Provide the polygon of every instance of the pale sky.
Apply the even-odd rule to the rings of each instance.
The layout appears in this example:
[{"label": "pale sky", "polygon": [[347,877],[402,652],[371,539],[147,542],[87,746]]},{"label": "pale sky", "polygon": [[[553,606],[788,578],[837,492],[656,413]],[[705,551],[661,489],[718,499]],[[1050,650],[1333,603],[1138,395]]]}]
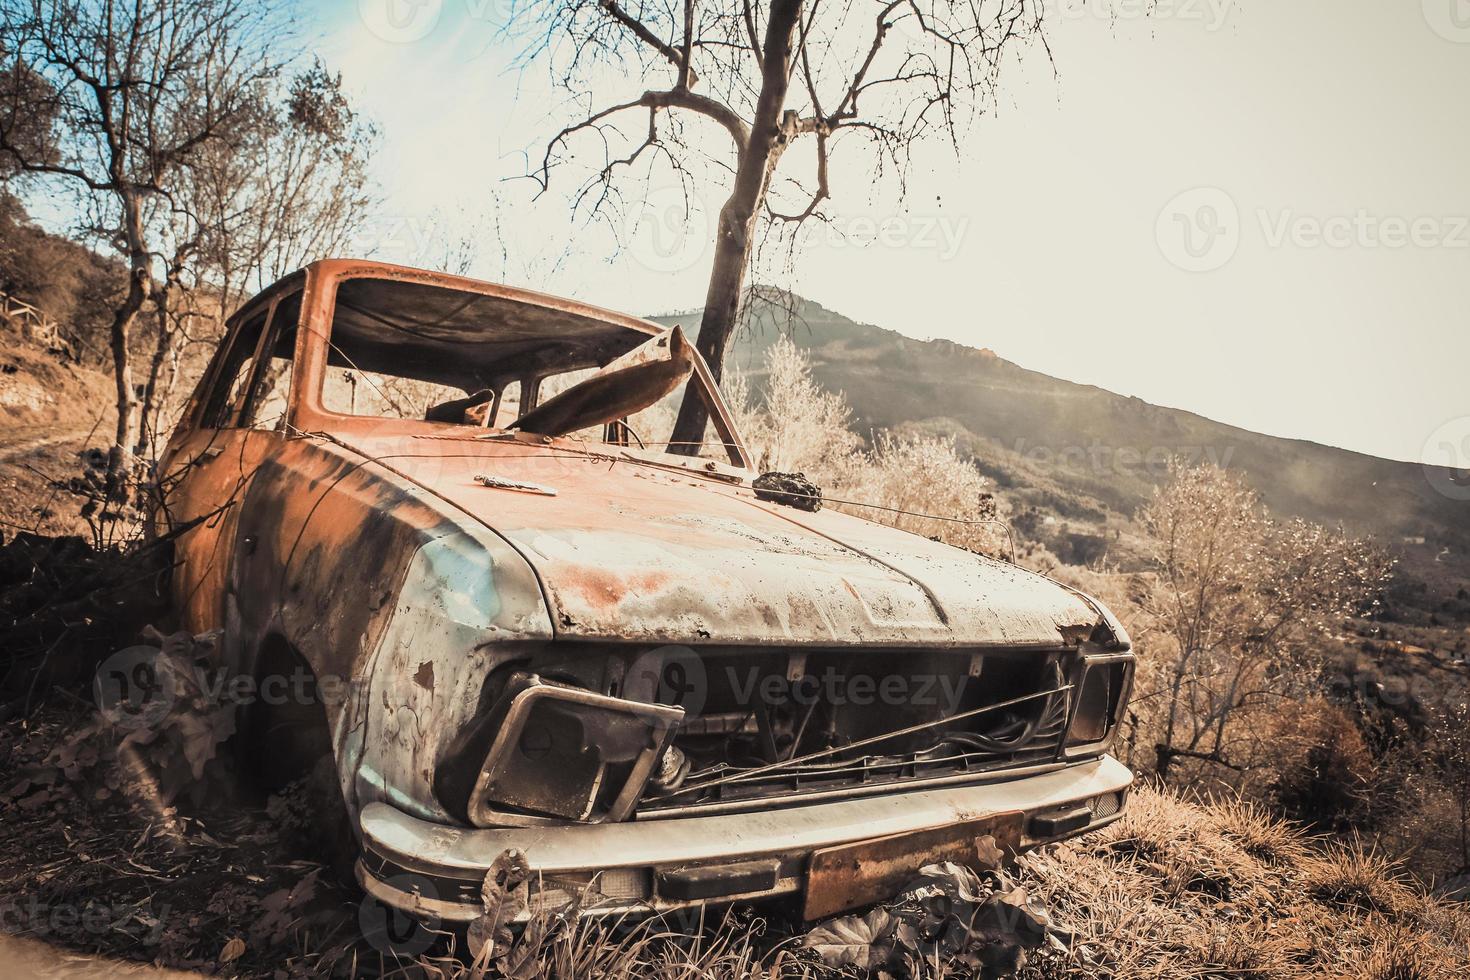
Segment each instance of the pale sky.
[{"label": "pale sky", "polygon": [[[840,313],[917,337],[942,337],[994,351],[1027,368],[1187,410],[1242,427],[1402,459],[1445,463],[1443,443],[1470,437],[1470,180],[1470,133],[1464,101],[1470,90],[1470,5],[1463,0],[1161,0],[1146,18],[1136,0],[1068,0],[1068,12],[1049,17],[1056,75],[1037,47],[1003,78],[1001,110],[973,127],[959,156],[933,145],[915,162],[905,203],[872,191],[868,173],[838,172],[832,211],[843,234],[815,236],[783,283]],[[708,228],[725,189],[708,187],[704,212],[670,229],[670,189],[656,187],[651,208],[627,219],[623,247],[605,227],[572,220],[563,187],[535,201],[526,155],[569,119],[570,107],[536,67],[523,77],[510,67],[515,49],[497,34],[509,0],[328,0],[306,8],[305,30],[385,136],[375,169],[386,194],[382,213],[353,249],[408,264],[443,264],[446,240],[469,231],[480,245],[470,272],[645,315],[701,305],[709,265]]]}]

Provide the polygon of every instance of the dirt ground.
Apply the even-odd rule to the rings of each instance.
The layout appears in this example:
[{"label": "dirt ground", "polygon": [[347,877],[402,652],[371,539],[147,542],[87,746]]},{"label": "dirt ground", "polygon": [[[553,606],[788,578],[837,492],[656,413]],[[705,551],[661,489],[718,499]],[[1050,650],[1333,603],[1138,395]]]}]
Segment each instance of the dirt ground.
[{"label": "dirt ground", "polygon": [[112,385],[102,373],[17,344],[7,344],[0,351],[0,527],[7,537],[18,529],[48,535],[86,533],[86,527],[78,515],[80,500],[55,486],[81,474],[81,451],[108,440],[114,417]]},{"label": "dirt ground", "polygon": [[[357,962],[364,968],[382,952],[362,939],[360,898],[313,859],[302,831],[305,816],[289,797],[253,801],[230,785],[227,767],[167,802],[169,788],[111,756],[109,734],[92,723],[92,705],[69,699],[28,721],[16,720],[0,728],[0,771],[11,774],[0,793],[0,932],[27,941],[10,947],[28,963],[43,958],[35,942],[87,954],[213,973],[228,965],[231,973],[261,976],[320,975]],[[371,973],[389,972],[391,963],[374,964]]]}]

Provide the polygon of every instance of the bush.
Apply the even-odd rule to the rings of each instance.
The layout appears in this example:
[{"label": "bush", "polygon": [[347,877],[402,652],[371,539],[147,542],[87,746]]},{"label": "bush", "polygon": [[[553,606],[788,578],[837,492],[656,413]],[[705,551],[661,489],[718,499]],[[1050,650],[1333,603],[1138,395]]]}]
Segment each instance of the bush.
[{"label": "bush", "polygon": [[823,390],[815,381],[808,356],[785,336],[778,338],[765,355],[768,380],[759,403],[754,402],[746,378],[732,370],[725,385],[733,409],[762,471],[801,472],[819,484],[834,508],[960,547],[996,556],[1011,556],[1012,543],[1002,522],[1002,506],[993,493],[992,484],[958,448],[952,438],[917,433],[877,433],[869,450],[851,429],[852,414],[843,395]]},{"label": "bush", "polygon": [[1269,794],[1283,815],[1317,830],[1336,831],[1361,826],[1370,809],[1377,765],[1353,717],[1340,707],[1317,696],[1275,716],[1272,735],[1280,755]]}]

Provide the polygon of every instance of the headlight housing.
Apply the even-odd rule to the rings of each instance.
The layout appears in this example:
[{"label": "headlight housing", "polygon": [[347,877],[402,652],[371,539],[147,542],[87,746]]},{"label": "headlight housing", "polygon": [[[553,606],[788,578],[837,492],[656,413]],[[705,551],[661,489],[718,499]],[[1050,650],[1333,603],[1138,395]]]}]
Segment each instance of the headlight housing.
[{"label": "headlight housing", "polygon": [[622,699],[547,680],[533,674],[514,674],[502,696],[504,714],[469,798],[468,818],[479,827],[515,823],[518,816],[592,822],[616,822],[629,816],[684,713],[682,708]]},{"label": "headlight housing", "polygon": [[1071,757],[1106,752],[1116,732],[1131,686],[1134,663],[1132,654],[1084,658],[1078,670],[1066,743],[1066,754]]}]

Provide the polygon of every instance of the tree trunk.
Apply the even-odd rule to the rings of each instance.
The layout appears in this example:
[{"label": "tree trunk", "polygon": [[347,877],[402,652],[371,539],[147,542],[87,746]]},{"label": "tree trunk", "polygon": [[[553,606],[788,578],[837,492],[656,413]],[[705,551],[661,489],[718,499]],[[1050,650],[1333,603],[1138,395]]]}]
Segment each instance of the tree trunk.
[{"label": "tree trunk", "polygon": [[129,346],[132,324],[147,297],[151,285],[150,258],[144,243],[141,212],[138,202],[124,198],[124,227],[129,247],[129,283],[124,300],[115,311],[109,335],[113,366],[117,415],[114,441],[109,453],[106,489],[109,500],[126,498],[126,487],[133,468],[132,450],[139,442],[139,399],[133,384]]},{"label": "tree trunk", "polygon": [[[789,87],[794,35],[801,9],[801,0],[776,0],[771,5],[762,53],[762,84],[747,145],[741,152],[732,193],[720,211],[712,269],[696,347],[708,364],[715,380],[722,378],[724,356],[739,317],[757,213],[765,199],[769,177],[790,136],[783,131],[783,112]],[[702,445],[709,413],[699,398],[684,397],[667,449],[675,453],[697,455]]]},{"label": "tree trunk", "polygon": [[157,315],[158,331],[145,378],[139,414],[139,423],[134,451],[136,459],[147,461],[152,451],[156,432],[161,399],[160,392],[167,392],[167,388],[160,389],[160,376],[171,349],[172,334],[169,328],[169,317],[171,301],[171,283],[167,280],[153,296]]},{"label": "tree trunk", "polygon": [[[750,248],[750,226],[753,222],[754,203],[738,202],[733,194],[721,210],[716,249],[696,346],[717,380],[722,377],[725,353],[739,317]],[[695,397],[686,397],[682,402],[668,448],[670,452],[698,456],[706,430],[708,413],[703,403]],[[748,216],[743,221],[740,216],[742,211]]]}]

